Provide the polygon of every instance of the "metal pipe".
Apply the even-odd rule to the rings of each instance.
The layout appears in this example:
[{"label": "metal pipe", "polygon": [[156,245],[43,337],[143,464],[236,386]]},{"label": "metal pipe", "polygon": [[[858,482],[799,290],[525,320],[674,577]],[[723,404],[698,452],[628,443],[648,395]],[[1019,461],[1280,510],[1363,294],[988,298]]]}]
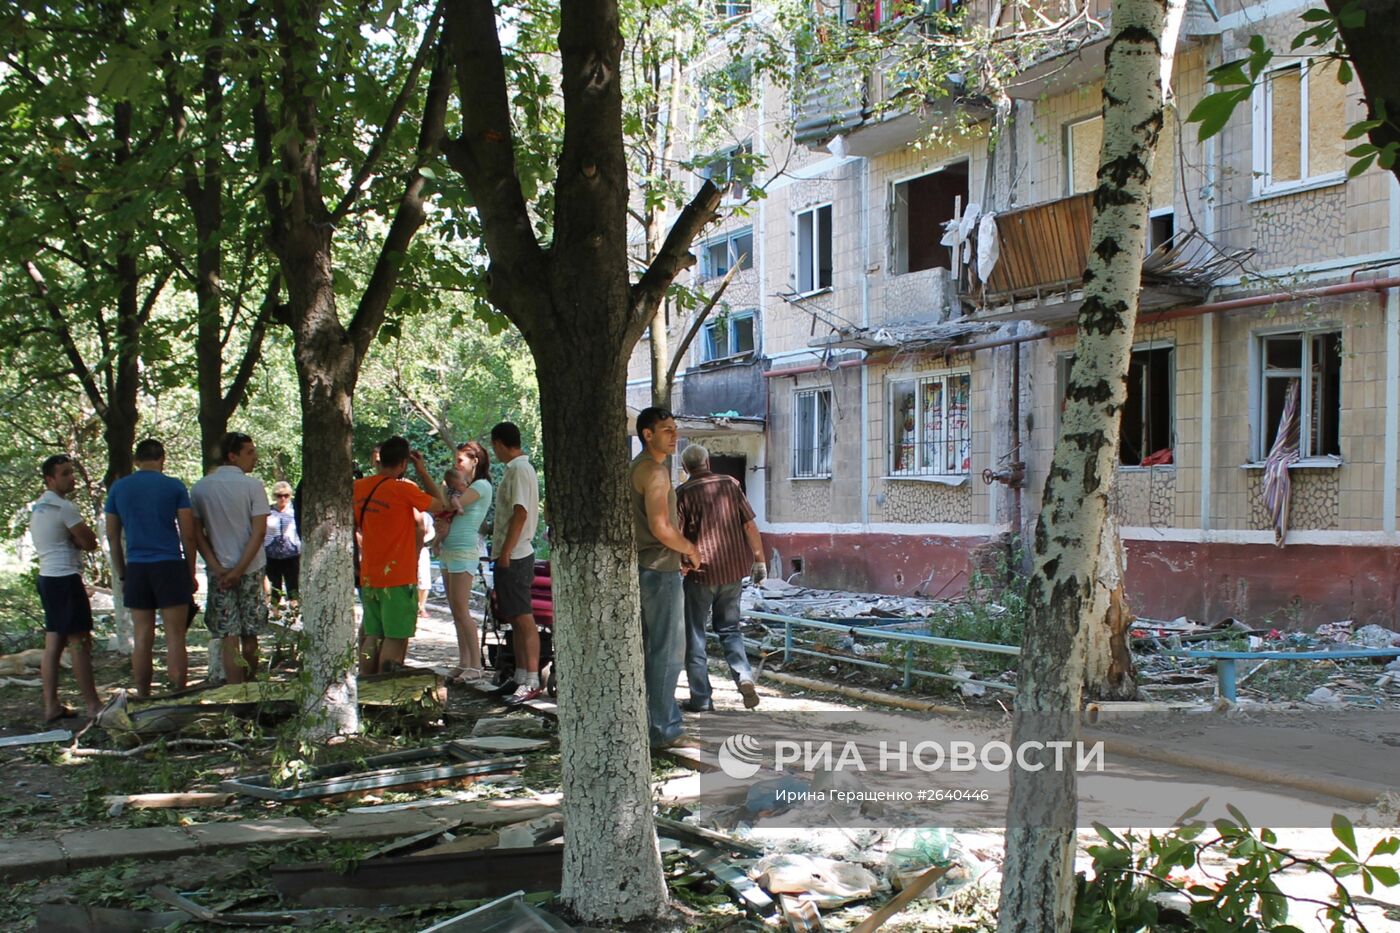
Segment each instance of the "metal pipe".
[{"label": "metal pipe", "polygon": [[[969,683],[987,688],[1015,692],[1016,686],[1011,684],[960,677],[954,675],[911,668],[909,673],[913,676],[944,680],[960,684]],[[801,648],[792,648],[793,653],[829,660],[835,660],[860,666],[888,670],[898,672],[900,668],[881,662]],[[744,639],[745,646],[762,652],[763,647],[762,643],[752,639]]]},{"label": "metal pipe", "polygon": [[[1015,476],[1017,464],[1024,464],[1024,456],[1021,448],[1020,409],[1019,403],[1021,384],[1021,345],[1017,344],[1011,348],[1013,359],[1011,409],[1011,461],[1009,467]],[[1023,466],[1020,472],[1020,480],[1009,484],[1012,490],[1012,525],[1016,540],[1023,540],[1022,490],[1025,480],[1025,471]]]},{"label": "metal pipe", "polygon": [[[816,364],[806,366],[785,368],[763,372],[764,378],[775,378],[799,375],[821,371],[829,371],[827,364]],[[863,365],[864,359],[848,359],[837,361],[836,368],[844,368]]]},{"label": "metal pipe", "polygon": [[858,628],[846,625],[758,611],[749,611],[744,614],[746,618],[782,623],[789,627],[794,625],[851,634],[858,633],[864,636],[894,641],[907,642],[1017,656],[1021,653],[1020,647],[898,632],[891,632],[878,629]]}]

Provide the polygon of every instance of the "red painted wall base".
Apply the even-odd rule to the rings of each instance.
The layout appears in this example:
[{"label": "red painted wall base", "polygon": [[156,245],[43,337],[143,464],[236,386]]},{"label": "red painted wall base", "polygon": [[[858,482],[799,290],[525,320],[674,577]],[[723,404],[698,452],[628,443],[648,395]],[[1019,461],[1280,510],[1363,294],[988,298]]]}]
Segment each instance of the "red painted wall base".
[{"label": "red painted wall base", "polygon": [[[1172,619],[1183,616],[1209,624],[1231,615],[1257,627],[1313,628],[1324,622],[1351,619],[1359,626],[1374,623],[1400,629],[1400,547],[1294,545],[1279,549],[1269,545],[1128,541],[1127,590],[1132,612],[1145,618]],[[763,534],[766,551],[779,550],[785,579],[802,570],[793,581],[807,586],[899,595],[956,596],[968,587],[973,551],[991,540],[986,536],[960,537],[865,534]]]}]

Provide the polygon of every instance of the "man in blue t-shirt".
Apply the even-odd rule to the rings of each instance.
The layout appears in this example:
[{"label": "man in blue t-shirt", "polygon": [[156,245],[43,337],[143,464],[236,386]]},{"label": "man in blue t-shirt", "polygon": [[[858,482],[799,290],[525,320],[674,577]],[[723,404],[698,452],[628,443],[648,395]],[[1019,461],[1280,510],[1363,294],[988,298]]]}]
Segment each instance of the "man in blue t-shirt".
[{"label": "man in blue t-shirt", "polygon": [[180,480],[164,475],[165,449],[157,439],[142,440],[133,451],[137,471],[116,481],[109,491],[105,507],[107,531],[115,572],[122,587],[125,606],[131,611],[135,630],[135,645],[132,658],[133,675],[139,696],[150,696],[152,677],[152,658],[156,610],[160,611],[167,643],[167,671],[173,690],[184,689],[187,676],[186,631],[192,595],[197,591],[195,531],[189,492]]}]

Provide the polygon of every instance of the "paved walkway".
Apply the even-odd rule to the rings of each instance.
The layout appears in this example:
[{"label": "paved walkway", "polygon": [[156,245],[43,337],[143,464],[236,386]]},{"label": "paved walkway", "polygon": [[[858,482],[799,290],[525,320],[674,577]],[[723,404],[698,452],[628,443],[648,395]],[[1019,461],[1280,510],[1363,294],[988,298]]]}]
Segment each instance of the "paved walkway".
[{"label": "paved walkway", "polygon": [[368,842],[397,839],[437,829],[446,831],[463,824],[485,828],[536,818],[558,807],[558,795],[542,795],[537,798],[497,799],[378,813],[344,812],[315,825],[296,817],[263,820],[205,823],[186,826],[77,830],[46,836],[0,839],[0,881],[9,882],[60,875],[65,872],[132,859],[152,860],[172,859],[224,850],[307,841],[325,842],[342,841]]}]

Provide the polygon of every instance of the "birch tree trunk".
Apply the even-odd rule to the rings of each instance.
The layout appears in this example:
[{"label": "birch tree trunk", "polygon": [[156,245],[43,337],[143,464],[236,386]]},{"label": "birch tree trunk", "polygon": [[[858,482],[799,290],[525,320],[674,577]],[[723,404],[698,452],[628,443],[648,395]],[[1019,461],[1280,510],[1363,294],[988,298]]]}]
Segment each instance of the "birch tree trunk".
[{"label": "birch tree trunk", "polygon": [[[1163,120],[1164,75],[1169,74],[1185,0],[1115,0],[1104,82],[1104,130],[1083,306],[1080,311],[1075,360],[1069,376],[1063,427],[1048,476],[1033,543],[1033,573],[1028,586],[1029,614],[1022,647],[1012,744],[1076,740],[1085,659],[1082,626],[1091,619],[1099,554],[1115,457],[1145,249],[1152,161]],[[999,933],[1066,933],[1072,928],[1077,780],[1073,768],[1055,769],[1053,755],[1043,754],[1041,771],[1015,769],[1012,773],[999,919]]]}]

